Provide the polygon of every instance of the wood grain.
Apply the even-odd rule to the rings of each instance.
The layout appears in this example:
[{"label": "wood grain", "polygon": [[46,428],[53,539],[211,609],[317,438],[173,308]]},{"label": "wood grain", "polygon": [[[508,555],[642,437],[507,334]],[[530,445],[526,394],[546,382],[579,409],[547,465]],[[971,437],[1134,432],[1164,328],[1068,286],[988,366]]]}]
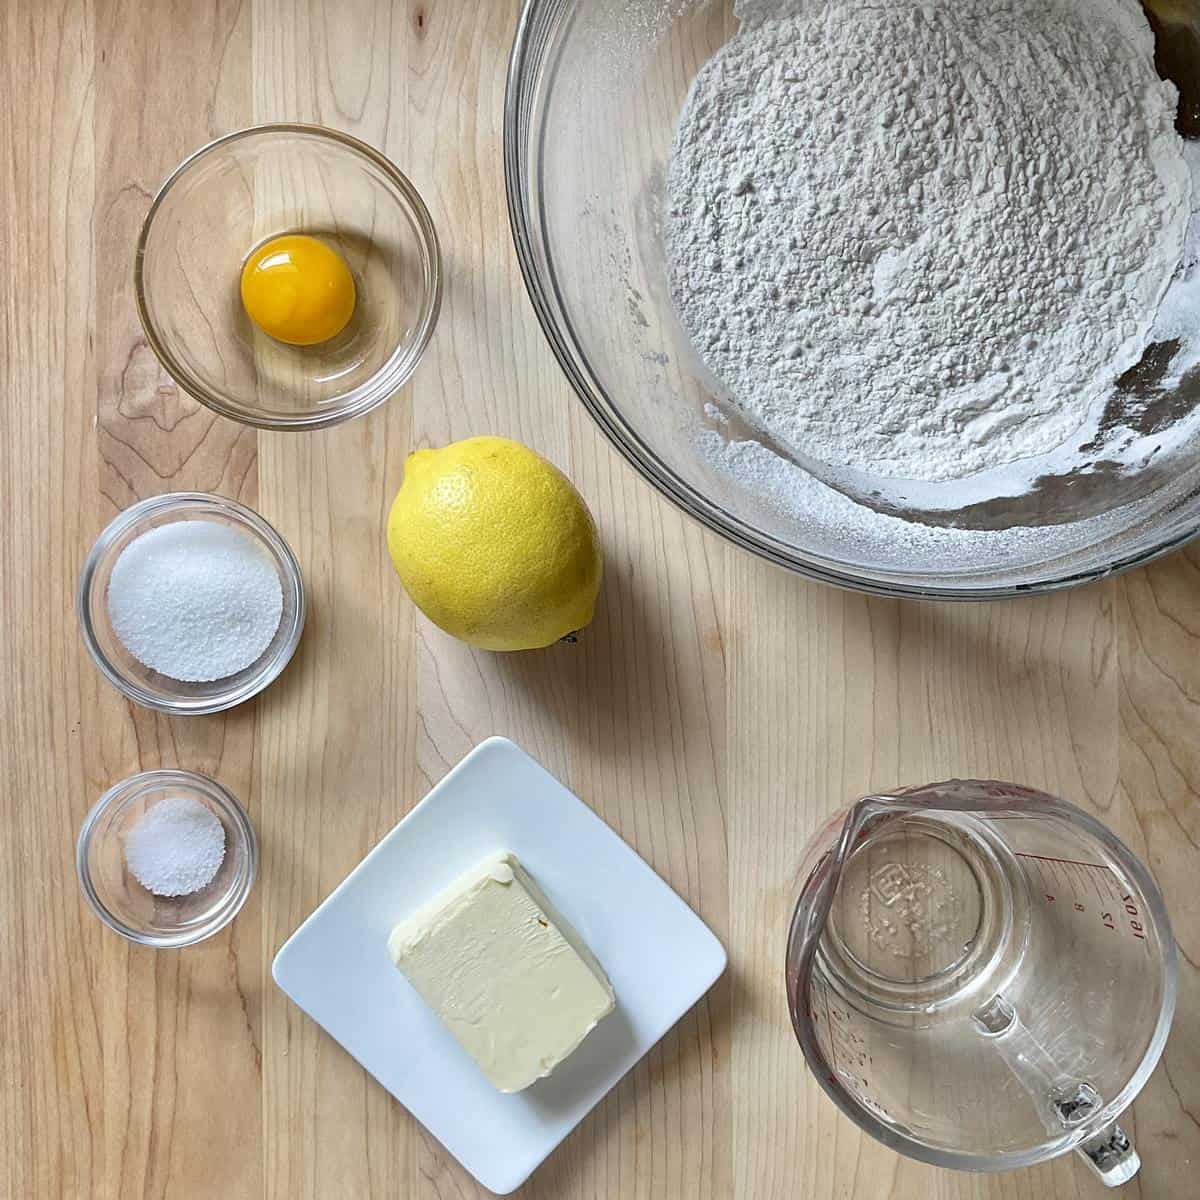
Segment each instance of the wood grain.
[{"label": "wood grain", "polygon": [[102,1095],[103,995],[98,989],[106,940],[77,903],[72,841],[96,781],[84,721],[107,698],[78,652],[72,605],[73,574],[91,536],[100,498],[95,434],[94,263],[91,242],[96,168],[93,89],[94,32],[89,13],[82,4],[30,2],[3,6],[0,31],[0,204],[4,403],[0,444],[0,501],[8,529],[0,540],[4,722],[0,741],[3,835],[0,839],[0,980],[4,994],[0,1050],[0,1146],[7,1196],[83,1195],[102,1178],[104,1130],[89,1110]]},{"label": "wood grain", "polygon": [[[897,1157],[841,1117],[809,1077],[789,1031],[781,978],[782,943],[803,845],[828,814],[867,789],[956,775],[1004,776],[1056,791],[1094,810],[1147,858],[1166,890],[1181,950],[1181,1012],[1162,1064],[1128,1117],[1146,1165],[1126,1196],[1162,1200],[1192,1196],[1200,1142],[1200,910],[1194,883],[1200,830],[1200,756],[1193,739],[1200,702],[1200,555],[1193,551],[1067,596],[956,608],[870,599],[809,584],[736,552],[671,509],[614,454],[569,393],[526,302],[508,232],[501,166],[501,103],[518,0],[222,0],[218,3],[14,0],[0,8],[0,269],[5,395],[0,443],[2,675],[0,893],[0,1141],[5,1197],[477,1197],[482,1191],[376,1084],[269,983],[269,962],[281,943],[387,829],[480,738],[512,735],[590,803],[705,917],[730,949],[730,973],[626,1079],[522,1190],[526,1197],[871,1200],[1084,1200],[1102,1190],[1073,1158],[993,1178],[950,1174]],[[187,151],[219,132],[274,118],[320,121],[363,137],[396,160],[425,195],[445,244],[446,293],[441,326],[411,386],[384,409],[344,427],[311,435],[257,434],[213,416],[179,392],[145,345],[132,306],[130,260],[136,232],[158,182]],[[288,538],[304,566],[312,612],[297,660],[263,697],[226,716],[175,722],[133,709],[102,683],[79,645],[71,603],[77,569],[98,529],[135,498],[188,486],[252,503]],[[597,620],[579,645],[512,657],[470,651],[417,618],[389,570],[380,531],[409,450],[484,431],[522,438],[574,477],[600,522],[609,567]],[[247,801],[263,842],[263,873],[248,908],[229,930],[193,951],[153,955],[104,933],[78,897],[73,840],[88,805],[112,782],[140,768],[177,764],[212,773]],[[711,23],[663,69],[687,71],[723,27]]]}]

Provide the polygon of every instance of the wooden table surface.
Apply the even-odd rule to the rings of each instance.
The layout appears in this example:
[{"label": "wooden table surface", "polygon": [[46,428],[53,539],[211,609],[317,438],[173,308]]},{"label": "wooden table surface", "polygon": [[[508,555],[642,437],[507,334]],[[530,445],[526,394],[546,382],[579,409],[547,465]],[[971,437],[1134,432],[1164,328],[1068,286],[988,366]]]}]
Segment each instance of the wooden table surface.
[{"label": "wooden table surface", "polygon": [[[473,1197],[481,1190],[398,1105],[271,984],[268,965],[280,944],[377,840],[476,742],[496,732],[517,740],[595,808],[697,909],[730,949],[729,974],[591,1115],[522,1192],[525,1197],[920,1200],[1099,1197],[1103,1190],[1073,1158],[1000,1177],[967,1177],[904,1160],[857,1132],[809,1079],[784,1011],[780,956],[802,847],[822,818],[864,790],[958,775],[1008,778],[1055,791],[1093,810],[1151,864],[1166,893],[1182,952],[1180,1010],[1162,1062],[1127,1120],[1146,1165],[1126,1195],[1154,1200],[1197,1196],[1200,1165],[1200,550],[1065,595],[974,607],[903,603],[843,593],[790,576],[705,534],[640,481],[599,435],[557,370],[523,290],[507,226],[501,164],[501,101],[517,0],[210,0],[9,0],[0,7],[0,267],[3,387],[0,764],[0,1150],[8,1198]],[[258,433],[214,416],[177,390],[145,344],[132,303],[132,246],[155,187],[182,156],[214,135],[267,118],[317,121],[356,133],[395,158],[426,196],[447,250],[447,299],[431,350],[405,394],[366,419],[309,436]],[[78,567],[100,528],[135,499],[174,489],[210,489],[257,507],[292,544],[306,573],[312,612],[296,661],[267,694],[227,715],[175,721],[133,707],[103,681],[81,648],[72,603]],[[609,567],[597,620],[579,645],[511,657],[471,651],[416,618],[383,553],[384,518],[410,448],[486,432],[516,436],[549,455],[577,481],[601,525]],[[246,801],[263,843],[262,875],[244,913],[224,934],[184,953],[137,950],[102,928],[80,899],[72,856],[86,809],[116,779],[170,764],[209,772]]]}]

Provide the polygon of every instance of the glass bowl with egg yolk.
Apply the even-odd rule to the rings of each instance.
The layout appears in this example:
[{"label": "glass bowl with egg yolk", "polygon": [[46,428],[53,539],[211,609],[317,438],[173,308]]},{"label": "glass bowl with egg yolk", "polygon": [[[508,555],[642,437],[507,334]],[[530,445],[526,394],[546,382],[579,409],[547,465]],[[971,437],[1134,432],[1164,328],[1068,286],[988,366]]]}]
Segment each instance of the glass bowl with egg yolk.
[{"label": "glass bowl with egg yolk", "polygon": [[221,138],[193,154],[164,182],[145,219],[135,258],[135,296],[148,344],[179,387],[218,413],[255,426],[284,429],[318,428],[363,414],[395,395],[415,369],[436,324],[441,298],[441,261],[437,236],[429,213],[412,183],[379,151],[338,131],[307,125],[278,124],[254,127]]}]

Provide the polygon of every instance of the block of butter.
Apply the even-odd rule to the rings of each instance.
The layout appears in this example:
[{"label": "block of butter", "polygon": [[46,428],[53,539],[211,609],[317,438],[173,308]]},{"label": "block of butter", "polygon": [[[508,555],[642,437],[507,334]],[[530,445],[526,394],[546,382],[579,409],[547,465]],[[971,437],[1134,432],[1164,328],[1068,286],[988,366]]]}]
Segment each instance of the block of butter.
[{"label": "block of butter", "polygon": [[497,854],[478,864],[393,929],[388,943],[390,957],[500,1092],[518,1092],[553,1071],[615,1005],[614,992],[600,964],[572,928],[558,915],[513,854]]}]

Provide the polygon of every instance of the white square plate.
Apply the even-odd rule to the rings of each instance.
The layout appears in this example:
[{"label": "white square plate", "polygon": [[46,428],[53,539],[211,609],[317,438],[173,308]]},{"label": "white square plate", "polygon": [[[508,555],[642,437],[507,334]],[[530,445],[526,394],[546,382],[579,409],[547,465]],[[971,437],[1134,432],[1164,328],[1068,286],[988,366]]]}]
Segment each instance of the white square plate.
[{"label": "white square plate", "polygon": [[[278,985],[411,1112],[480,1183],[504,1195],[519,1186],[596,1104],[709,988],[725,969],[726,953],[711,931],[632,849],[587,807],[512,742],[497,736],[476,747],[400,822],[290,938],[274,959],[273,976]],[[497,1093],[387,956],[387,938],[394,924],[491,852],[513,851],[602,963],[616,992],[617,1006],[551,1076],[512,1096]]]}]

